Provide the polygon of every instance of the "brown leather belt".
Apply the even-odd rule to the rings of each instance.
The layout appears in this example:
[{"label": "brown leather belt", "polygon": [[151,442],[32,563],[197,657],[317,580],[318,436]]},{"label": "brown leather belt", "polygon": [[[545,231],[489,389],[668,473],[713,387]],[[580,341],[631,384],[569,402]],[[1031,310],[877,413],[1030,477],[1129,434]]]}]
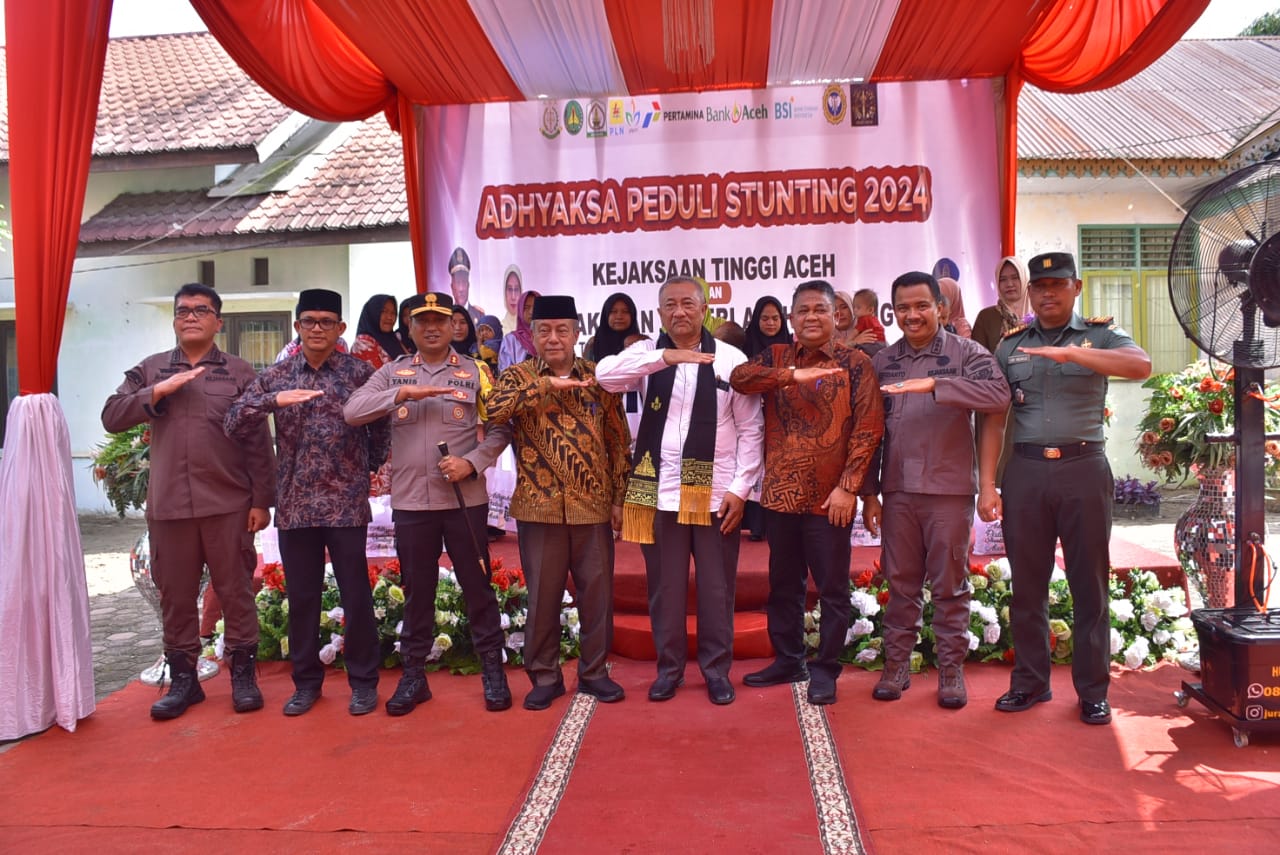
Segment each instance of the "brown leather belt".
[{"label": "brown leather belt", "polygon": [[1102,451],[1105,444],[1101,442],[1079,442],[1057,446],[1047,446],[1019,443],[1015,443],[1013,447],[1015,452],[1021,456],[1033,459],[1044,459],[1053,460],[1073,458],[1090,453]]}]

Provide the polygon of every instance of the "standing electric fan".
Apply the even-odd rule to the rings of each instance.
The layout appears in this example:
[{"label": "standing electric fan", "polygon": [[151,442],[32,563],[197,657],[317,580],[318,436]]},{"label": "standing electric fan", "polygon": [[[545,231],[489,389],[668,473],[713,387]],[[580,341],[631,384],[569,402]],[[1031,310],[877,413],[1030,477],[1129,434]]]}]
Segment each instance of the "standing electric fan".
[{"label": "standing electric fan", "polygon": [[1198,609],[1192,615],[1200,640],[1201,684],[1183,683],[1183,691],[1175,694],[1180,707],[1193,696],[1231,722],[1237,746],[1247,745],[1249,732],[1280,726],[1280,638],[1280,611],[1265,608],[1270,564],[1265,555],[1265,401],[1262,396],[1265,369],[1280,366],[1280,162],[1264,162],[1238,171],[1202,192],[1193,202],[1175,236],[1169,262],[1169,292],[1176,317],[1187,336],[1204,352],[1234,367],[1234,434],[1211,438],[1235,445],[1235,609]]}]

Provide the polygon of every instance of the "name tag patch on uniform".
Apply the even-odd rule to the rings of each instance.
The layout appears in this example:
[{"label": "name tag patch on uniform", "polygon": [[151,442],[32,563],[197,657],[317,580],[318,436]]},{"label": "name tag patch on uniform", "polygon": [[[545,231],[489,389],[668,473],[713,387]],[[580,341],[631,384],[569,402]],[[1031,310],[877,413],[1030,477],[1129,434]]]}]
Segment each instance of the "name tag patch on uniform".
[{"label": "name tag patch on uniform", "polygon": [[1007,360],[1009,364],[1017,364],[1031,361],[1031,355],[1024,353],[1014,353],[1009,356]]},{"label": "name tag patch on uniform", "polygon": [[932,369],[927,372],[927,375],[931,377],[944,376],[954,376],[958,370],[951,366],[950,368],[938,368]]}]

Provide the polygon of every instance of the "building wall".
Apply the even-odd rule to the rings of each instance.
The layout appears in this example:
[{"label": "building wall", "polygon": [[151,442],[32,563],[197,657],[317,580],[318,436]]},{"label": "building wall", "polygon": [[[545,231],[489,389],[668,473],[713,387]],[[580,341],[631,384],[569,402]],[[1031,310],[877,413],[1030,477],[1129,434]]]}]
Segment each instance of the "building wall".
[{"label": "building wall", "polygon": [[[1083,225],[1121,224],[1151,224],[1172,225],[1181,222],[1183,214],[1172,203],[1146,182],[1122,179],[1099,179],[1095,192],[1023,192],[1021,184],[1017,202],[1016,242],[1020,256],[1026,259],[1044,252],[1062,251],[1078,254],[1078,226]],[[1143,467],[1136,450],[1137,424],[1145,413],[1149,394],[1140,381],[1112,379],[1108,396],[1114,415],[1108,431],[1107,455],[1115,476],[1134,475],[1148,481],[1156,476]],[[1104,187],[1117,187],[1116,192],[1104,192]]]}]

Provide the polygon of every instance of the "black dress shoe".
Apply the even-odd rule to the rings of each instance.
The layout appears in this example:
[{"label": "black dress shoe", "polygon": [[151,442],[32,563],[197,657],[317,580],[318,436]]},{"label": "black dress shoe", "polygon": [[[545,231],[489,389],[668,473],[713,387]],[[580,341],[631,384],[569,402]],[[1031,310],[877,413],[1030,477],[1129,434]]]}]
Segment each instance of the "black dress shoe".
[{"label": "black dress shoe", "polygon": [[815,705],[829,705],[836,703],[836,682],[828,677],[820,677],[816,674],[811,677],[807,693],[808,703]]},{"label": "black dress shoe", "polygon": [[648,697],[650,701],[659,702],[669,700],[673,698],[678,687],[684,684],[683,678],[675,679],[664,676],[659,676],[651,686],[648,693]]},{"label": "black dress shoe", "polygon": [[1052,699],[1052,691],[1047,689],[1041,692],[1024,692],[1011,690],[1000,697],[995,703],[995,709],[1004,712],[1019,712],[1024,711],[1041,702],[1046,702]]},{"label": "black dress shoe", "polygon": [[578,692],[592,696],[602,703],[612,703],[622,701],[625,695],[624,689],[608,676],[593,679],[579,678]]},{"label": "black dress shoe", "polygon": [[1111,723],[1112,719],[1111,707],[1106,699],[1099,701],[1081,701],[1081,720],[1087,724],[1096,725],[1107,725]]},{"label": "black dress shoe", "polygon": [[372,712],[378,707],[378,700],[376,687],[363,687],[359,688],[353,688],[348,710],[351,715],[356,716],[364,715]]},{"label": "black dress shoe", "polygon": [[776,660],[772,664],[762,670],[745,675],[743,679],[744,685],[755,687],[764,687],[791,683],[802,682],[809,677],[807,667],[802,663],[790,663]]},{"label": "black dress shoe", "polygon": [[718,677],[706,677],[708,695],[712,703],[718,705],[726,705],[732,703],[735,698],[735,691],[727,678]]},{"label": "black dress shoe", "polygon": [[320,697],[321,693],[319,689],[297,689],[284,705],[283,712],[286,716],[299,716],[309,711]]},{"label": "black dress shoe", "polygon": [[555,683],[547,685],[536,685],[525,698],[523,702],[523,707],[528,710],[543,710],[548,708],[555,699],[565,694],[565,685],[562,678],[558,678]]}]

